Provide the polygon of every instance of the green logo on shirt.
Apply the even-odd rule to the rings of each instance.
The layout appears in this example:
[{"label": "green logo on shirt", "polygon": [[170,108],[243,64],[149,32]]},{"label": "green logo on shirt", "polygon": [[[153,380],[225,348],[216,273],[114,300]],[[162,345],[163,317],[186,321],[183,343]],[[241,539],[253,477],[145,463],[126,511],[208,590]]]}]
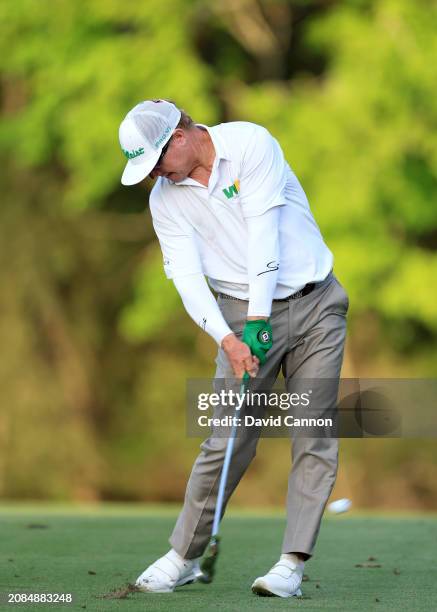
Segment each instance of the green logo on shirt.
[{"label": "green logo on shirt", "polygon": [[227,188],[225,188],[222,190],[227,199],[231,199],[232,198],[239,193],[240,188],[240,184],[238,179],[234,181],[234,183]]}]

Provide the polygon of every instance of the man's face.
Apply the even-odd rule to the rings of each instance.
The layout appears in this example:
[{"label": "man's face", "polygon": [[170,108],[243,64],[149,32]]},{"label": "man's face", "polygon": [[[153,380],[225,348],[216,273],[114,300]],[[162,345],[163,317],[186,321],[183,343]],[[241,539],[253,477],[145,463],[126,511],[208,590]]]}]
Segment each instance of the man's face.
[{"label": "man's face", "polygon": [[149,176],[153,179],[159,176],[163,176],[174,182],[179,182],[183,180],[188,176],[192,169],[192,165],[190,159],[190,150],[185,132],[181,129],[176,129],[168,143],[167,149],[161,157],[157,164],[151,172]]}]

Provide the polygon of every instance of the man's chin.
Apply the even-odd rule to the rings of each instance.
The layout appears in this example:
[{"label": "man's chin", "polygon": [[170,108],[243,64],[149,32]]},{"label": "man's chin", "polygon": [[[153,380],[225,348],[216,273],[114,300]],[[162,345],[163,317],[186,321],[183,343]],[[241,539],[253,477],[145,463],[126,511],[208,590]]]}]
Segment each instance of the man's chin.
[{"label": "man's chin", "polygon": [[187,177],[179,173],[170,173],[166,175],[166,178],[175,183],[178,183],[182,181]]}]

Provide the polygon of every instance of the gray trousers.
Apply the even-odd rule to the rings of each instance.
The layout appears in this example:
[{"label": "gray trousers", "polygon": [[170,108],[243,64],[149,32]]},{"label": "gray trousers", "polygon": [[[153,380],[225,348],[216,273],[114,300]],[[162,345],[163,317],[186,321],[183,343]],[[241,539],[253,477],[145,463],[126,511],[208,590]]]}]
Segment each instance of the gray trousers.
[{"label": "gray trousers", "polygon": [[[270,321],[272,326],[274,343],[265,365],[260,368],[258,378],[275,380],[282,368],[287,390],[291,393],[292,379],[311,378],[339,379],[343,356],[348,305],[348,295],[332,273],[308,295],[284,302],[274,301]],[[312,556],[323,513],[335,481],[338,461],[338,440],[334,438],[308,438],[296,437],[292,443],[292,466],[288,482],[287,509],[287,523],[282,546],[282,553],[297,552]],[[225,437],[210,437],[201,444],[201,451],[194,464],[187,486],[184,505],[169,541],[172,547],[182,556],[189,559],[201,556],[210,538],[219,482],[227,441]],[[225,494],[224,510],[231,495],[255,455],[258,438],[252,435],[239,435],[236,439]],[[224,317],[233,331],[241,338],[249,302],[221,297],[218,302]],[[216,380],[233,379],[234,375],[223,350],[218,350]],[[336,394],[325,399],[330,408],[336,403]]]}]

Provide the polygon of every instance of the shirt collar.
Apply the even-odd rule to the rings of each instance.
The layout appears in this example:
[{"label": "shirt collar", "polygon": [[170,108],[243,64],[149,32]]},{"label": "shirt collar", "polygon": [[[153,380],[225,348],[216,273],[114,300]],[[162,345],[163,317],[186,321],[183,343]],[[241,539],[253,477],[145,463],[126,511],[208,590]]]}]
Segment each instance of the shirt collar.
[{"label": "shirt collar", "polygon": [[[218,165],[221,159],[227,160],[231,160],[230,156],[225,143],[219,133],[217,128],[220,126],[213,126],[211,127],[204,124],[196,123],[196,126],[207,130],[210,136],[213,143],[214,148],[216,152],[216,157],[214,163],[213,171]],[[199,186],[199,183],[188,177],[182,181],[178,182],[177,185],[188,185]],[[171,184],[177,184],[172,182],[174,181],[169,181]]]},{"label": "shirt collar", "polygon": [[218,130],[219,126],[214,126],[210,127],[206,125],[202,124],[196,124],[196,126],[203,128],[207,130],[213,142],[214,147],[216,151],[217,159],[224,159],[230,161],[231,157],[227,149],[226,145],[221,136]]}]

